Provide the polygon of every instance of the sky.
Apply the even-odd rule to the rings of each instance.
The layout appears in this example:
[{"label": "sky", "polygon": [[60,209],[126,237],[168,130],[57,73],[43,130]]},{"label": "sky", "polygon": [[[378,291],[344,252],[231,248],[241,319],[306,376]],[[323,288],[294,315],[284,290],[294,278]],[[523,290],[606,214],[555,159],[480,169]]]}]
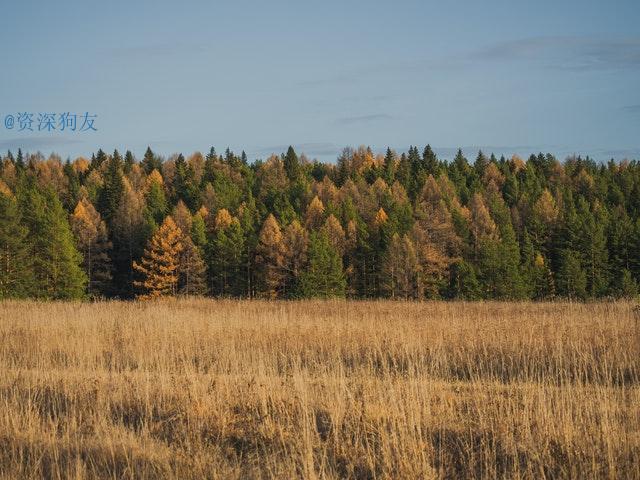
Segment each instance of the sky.
[{"label": "sky", "polygon": [[[451,158],[459,146],[471,160],[479,150],[505,155],[550,152],[562,159],[571,154],[589,155],[597,160],[640,158],[640,4],[639,0],[599,1],[399,1],[236,1],[232,2],[118,1],[83,1],[45,2],[4,0],[0,16],[0,150],[55,152],[64,157],[90,156],[96,149],[131,151],[140,159],[148,145],[162,155],[224,149],[245,150],[251,160],[282,152],[290,144],[311,158],[333,162],[345,146],[369,145],[377,151],[430,144],[442,158]],[[95,114],[94,130],[80,132],[80,117],[75,131],[38,129],[38,113]],[[34,113],[33,131],[7,127],[7,115],[16,120],[18,113]]]}]

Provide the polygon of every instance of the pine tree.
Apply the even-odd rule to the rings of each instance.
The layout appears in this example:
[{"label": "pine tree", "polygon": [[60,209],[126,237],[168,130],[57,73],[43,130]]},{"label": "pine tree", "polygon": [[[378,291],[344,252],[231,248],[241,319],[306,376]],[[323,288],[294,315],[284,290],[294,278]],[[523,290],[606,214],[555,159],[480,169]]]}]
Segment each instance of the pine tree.
[{"label": "pine tree", "polygon": [[426,175],[431,175],[437,177],[439,170],[439,166],[437,158],[430,145],[428,144],[425,148],[423,152],[422,159],[422,167]]},{"label": "pine tree", "polygon": [[134,285],[145,292],[137,297],[143,299],[151,299],[166,296],[175,296],[178,290],[179,270],[179,259],[184,247],[181,241],[182,232],[176,225],[171,216],[167,216],[164,221],[149,242],[140,263],[133,261],[133,268],[143,276],[143,280],[134,282]]},{"label": "pine tree", "polygon": [[568,249],[565,249],[560,252],[560,267],[557,276],[557,287],[559,295],[574,299],[584,299],[587,295],[587,276],[581,264],[580,257],[578,253]]},{"label": "pine tree", "polygon": [[24,223],[29,230],[29,254],[33,260],[34,281],[32,287],[35,296],[47,299],[71,299],[83,297],[87,279],[80,265],[82,261],[82,255],[76,249],[74,240],[66,214],[58,197],[52,189],[48,188],[41,193],[31,178],[27,179],[20,188],[18,194],[19,209]]},{"label": "pine tree", "polygon": [[616,298],[635,299],[638,297],[639,289],[638,283],[633,277],[631,273],[628,269],[623,269],[617,274],[614,286],[615,286],[613,293]]},{"label": "pine tree", "polygon": [[142,161],[141,166],[146,174],[149,175],[153,170],[157,170],[158,172],[162,172],[162,163],[158,157],[154,154],[152,150],[148,147],[145,153]]},{"label": "pine tree", "polygon": [[176,160],[175,165],[175,173],[172,185],[173,189],[173,202],[176,203],[180,200],[184,201],[191,211],[196,209],[199,201],[199,192],[194,177],[194,172],[192,167],[186,163],[184,157],[181,153]]},{"label": "pine tree", "polygon": [[608,216],[603,206],[596,202],[594,206],[593,212],[591,212],[588,205],[585,200],[581,199],[578,203],[578,215],[580,228],[579,243],[579,250],[582,255],[582,264],[587,276],[587,289],[589,296],[594,297],[602,296],[608,290],[609,278],[609,273],[607,270],[608,260],[608,256],[605,231],[608,223]]},{"label": "pine tree", "polygon": [[111,271],[112,267],[109,255],[112,245],[108,237],[105,223],[88,199],[82,197],[70,218],[70,224],[76,240],[76,244],[83,257],[82,265],[88,280],[87,287],[87,292],[91,297],[108,294],[109,283],[112,277]]},{"label": "pine tree", "polygon": [[120,155],[116,149],[112,156],[107,160],[106,169],[104,175],[104,183],[100,191],[98,199],[98,208],[108,225],[111,225],[114,217],[118,209],[124,190],[123,173],[123,163]]},{"label": "pine tree", "polygon": [[346,282],[343,270],[342,261],[339,254],[331,245],[326,235],[319,233],[312,233],[310,238],[308,254],[309,264],[300,276],[300,296],[307,298],[321,298],[344,297],[346,290]]},{"label": "pine tree", "polygon": [[36,293],[31,289],[34,283],[33,270],[33,259],[28,249],[29,233],[27,228],[22,225],[18,207],[14,198],[6,193],[0,191],[0,300],[8,298],[22,298]]},{"label": "pine tree", "polygon": [[290,182],[295,181],[299,177],[300,173],[300,165],[298,157],[295,151],[292,146],[289,146],[283,160],[284,160],[284,168],[287,176]]},{"label": "pine tree", "polygon": [[125,154],[124,161],[123,170],[125,174],[129,174],[132,170],[132,169],[135,164],[135,159],[131,151],[127,150]]},{"label": "pine tree", "polygon": [[383,172],[382,177],[388,185],[392,185],[395,180],[395,154],[388,147],[383,162]]},{"label": "pine tree", "polygon": [[477,300],[482,298],[482,288],[476,274],[474,266],[462,259],[460,259],[451,266],[451,271],[448,292],[450,298],[462,300]]},{"label": "pine tree", "polygon": [[209,273],[211,293],[215,295],[228,296],[241,296],[245,290],[243,270],[246,264],[245,255],[245,240],[242,227],[239,219],[232,217],[226,209],[221,209],[216,216],[215,227],[208,249],[208,255]]}]

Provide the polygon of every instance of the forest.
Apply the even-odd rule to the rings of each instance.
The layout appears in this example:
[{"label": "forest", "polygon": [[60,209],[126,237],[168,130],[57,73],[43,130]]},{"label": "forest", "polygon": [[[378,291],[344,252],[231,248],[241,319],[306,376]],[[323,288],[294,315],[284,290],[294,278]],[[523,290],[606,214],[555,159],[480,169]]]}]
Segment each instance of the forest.
[{"label": "forest", "polygon": [[148,148],[141,160],[127,153],[97,151],[91,158],[62,159],[57,155],[8,153],[0,160],[0,298],[72,299],[151,298],[166,296],[199,296],[280,299],[344,297],[348,298],[549,300],[554,299],[634,298],[640,281],[640,164],[637,160],[603,163],[577,156],[560,161],[550,154],[533,154],[527,159],[497,157],[480,152],[470,162],[460,150],[452,161],[443,160],[427,145],[422,151],[412,145],[407,152],[376,154],[369,147],[345,148],[334,164],[313,161],[289,147],[285,153],[249,162],[246,154],[208,152],[164,158]]}]

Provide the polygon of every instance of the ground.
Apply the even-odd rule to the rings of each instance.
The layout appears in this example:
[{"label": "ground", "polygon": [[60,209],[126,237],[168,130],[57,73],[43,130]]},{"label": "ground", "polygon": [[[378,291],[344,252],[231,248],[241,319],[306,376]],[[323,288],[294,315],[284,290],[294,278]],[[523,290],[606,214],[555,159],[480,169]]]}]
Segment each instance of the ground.
[{"label": "ground", "polygon": [[152,302],[62,303],[0,302],[0,478],[355,478],[640,478],[640,319],[630,303],[440,303],[319,301],[276,302],[187,299]]}]

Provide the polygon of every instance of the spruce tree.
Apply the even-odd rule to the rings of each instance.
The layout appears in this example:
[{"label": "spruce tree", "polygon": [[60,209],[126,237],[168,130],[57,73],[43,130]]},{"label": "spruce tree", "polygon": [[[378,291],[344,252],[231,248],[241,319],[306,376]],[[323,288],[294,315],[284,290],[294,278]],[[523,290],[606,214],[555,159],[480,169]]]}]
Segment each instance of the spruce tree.
[{"label": "spruce tree", "polygon": [[29,238],[29,230],[22,224],[15,198],[0,191],[0,299],[13,298],[22,298],[38,293],[33,290],[34,283],[33,268],[33,261],[28,244]]},{"label": "spruce tree", "polygon": [[295,181],[299,177],[300,173],[300,165],[298,157],[295,151],[292,146],[289,146],[283,160],[284,162],[284,168],[287,176],[290,182]]},{"label": "spruce tree", "polygon": [[340,256],[330,243],[328,238],[323,233],[312,233],[310,238],[308,254],[309,262],[307,267],[300,276],[299,291],[301,296],[305,298],[321,298],[344,297],[346,292],[346,281]]},{"label": "spruce tree", "polygon": [[98,208],[107,225],[111,226],[114,217],[117,211],[124,191],[123,174],[123,163],[120,155],[116,149],[112,156],[107,160],[106,169],[104,175],[104,183],[100,191],[98,199]]},{"label": "spruce tree", "polygon": [[68,299],[83,298],[87,279],[81,267],[82,257],[76,248],[74,240],[65,211],[57,195],[51,188],[47,188],[41,193],[32,179],[26,179],[19,189],[18,198],[20,213],[29,232],[29,253],[33,261],[34,280],[32,286],[35,297],[49,299]]},{"label": "spruce tree", "polygon": [[560,253],[560,266],[556,280],[557,289],[559,295],[572,299],[584,299],[587,295],[587,275],[581,263],[580,256],[577,252],[567,249],[563,249]]}]

